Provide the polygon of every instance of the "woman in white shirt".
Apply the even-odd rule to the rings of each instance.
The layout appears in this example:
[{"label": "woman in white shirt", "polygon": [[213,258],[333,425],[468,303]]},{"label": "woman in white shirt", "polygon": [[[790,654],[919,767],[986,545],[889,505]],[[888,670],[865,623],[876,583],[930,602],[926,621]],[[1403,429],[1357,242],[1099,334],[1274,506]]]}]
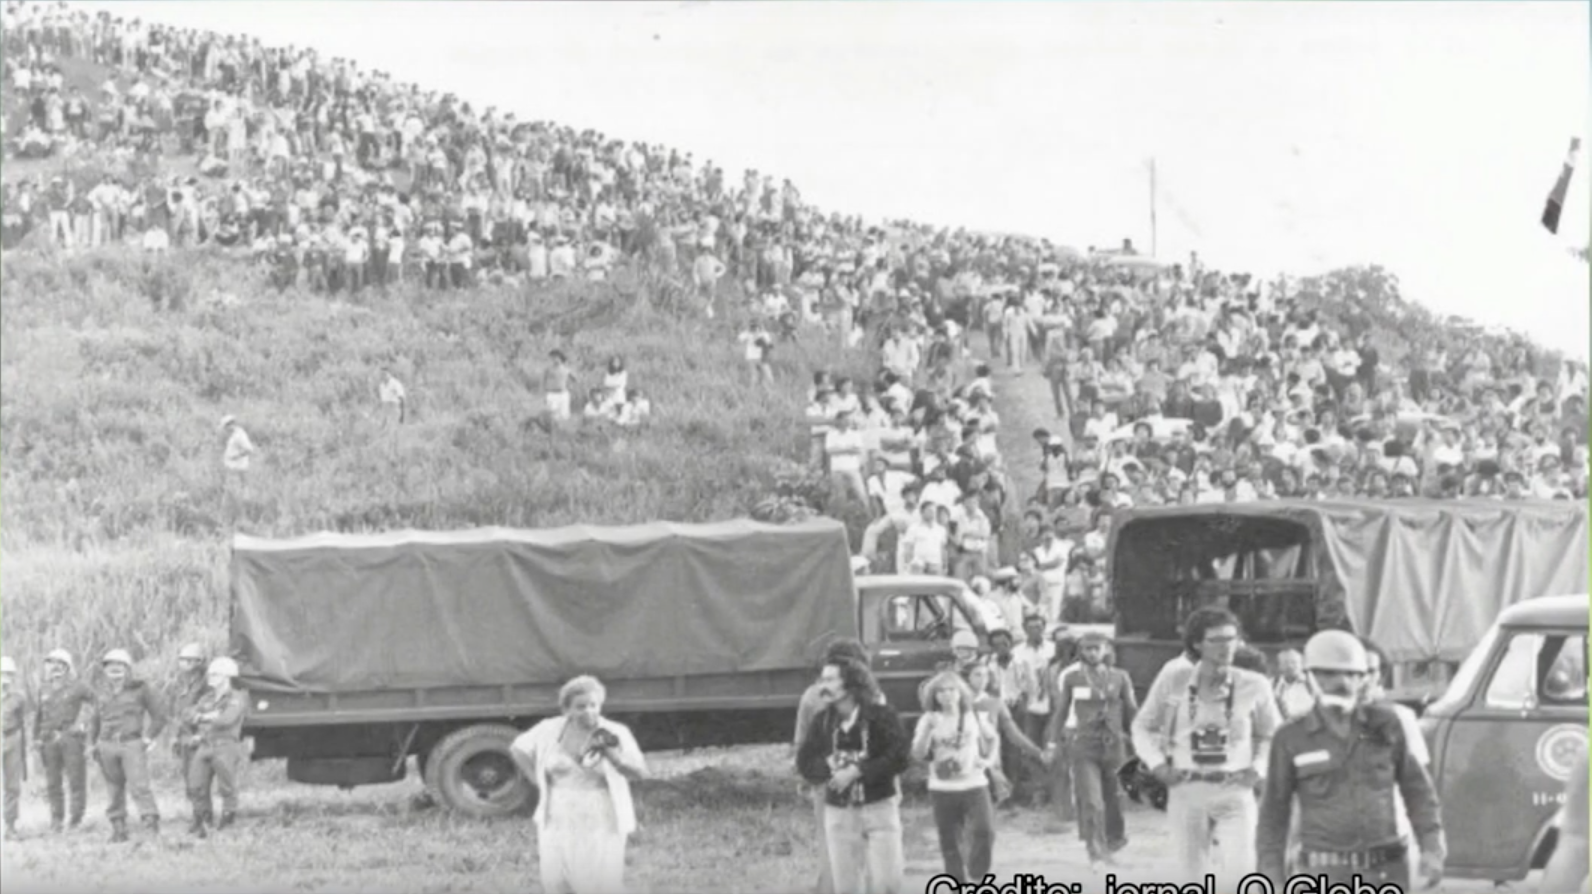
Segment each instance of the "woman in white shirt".
[{"label": "woman in white shirt", "polygon": [[558,693],[562,715],[542,721],[514,740],[510,751],[518,767],[541,793],[535,815],[542,888],[551,894],[612,894],[622,891],[626,845],[637,824],[629,783],[646,775],[645,760],[632,733],[625,725],[600,717],[606,690],[595,677],[583,676],[568,681]]},{"label": "woman in white shirt", "polygon": [[913,759],[928,763],[931,770],[928,783],[945,872],[960,881],[981,881],[991,866],[994,837],[994,815],[987,770],[998,748],[994,731],[974,710],[974,696],[968,684],[952,671],[938,673],[923,690],[923,714],[918,720],[912,744]]}]

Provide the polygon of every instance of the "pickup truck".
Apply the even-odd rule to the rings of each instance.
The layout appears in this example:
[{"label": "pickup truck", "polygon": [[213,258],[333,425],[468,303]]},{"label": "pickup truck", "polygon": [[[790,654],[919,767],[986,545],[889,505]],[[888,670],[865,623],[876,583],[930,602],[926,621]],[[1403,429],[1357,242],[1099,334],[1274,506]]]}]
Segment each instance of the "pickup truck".
[{"label": "pickup truck", "polygon": [[1517,881],[1547,864],[1557,841],[1556,820],[1571,772],[1587,752],[1588,697],[1587,644],[1589,609],[1586,594],[1529,599],[1504,610],[1461,665],[1443,696],[1427,708],[1420,720],[1432,756],[1432,774],[1438,789],[1449,853],[1445,874],[1453,878]]},{"label": "pickup truck", "polygon": [[362,535],[322,534],[285,541],[236,536],[231,554],[231,642],[252,707],[245,723],[254,760],[284,759],[293,782],[351,787],[403,780],[411,755],[432,798],[456,812],[483,817],[512,813],[530,804],[535,793],[516,771],[507,749],[522,729],[558,712],[557,689],[576,674],[594,673],[607,687],[606,714],[630,725],[645,750],[787,742],[800,696],[813,681],[824,647],[835,638],[856,637],[867,645],[884,692],[908,717],[917,711],[917,685],[950,658],[953,629],[985,630],[965,585],[952,578],[896,575],[853,577],[845,528],[833,519],[816,519],[786,526],[740,521],[701,525],[659,523],[635,526]]},{"label": "pickup truck", "polygon": [[1299,649],[1316,630],[1339,627],[1367,636],[1388,653],[1392,698],[1416,707],[1441,694],[1461,661],[1504,608],[1543,593],[1585,593],[1588,587],[1587,504],[1567,501],[1412,500],[1282,500],[1134,509],[1117,515],[1107,545],[1108,574],[1115,618],[1118,662],[1143,693],[1166,662],[1182,650],[1180,625],[1190,612],[1203,605],[1224,605],[1239,617],[1248,642],[1269,656],[1288,648]]}]

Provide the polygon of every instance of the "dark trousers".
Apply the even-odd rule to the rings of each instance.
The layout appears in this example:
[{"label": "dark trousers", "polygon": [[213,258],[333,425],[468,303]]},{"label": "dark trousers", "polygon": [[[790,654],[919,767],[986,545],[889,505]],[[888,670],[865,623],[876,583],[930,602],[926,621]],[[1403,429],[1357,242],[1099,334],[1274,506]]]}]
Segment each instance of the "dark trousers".
[{"label": "dark trousers", "polygon": [[127,802],[130,795],[143,820],[159,819],[159,810],[151,790],[146,747],[141,740],[134,739],[123,742],[100,742],[98,748],[100,765],[107,784],[109,802],[106,815],[114,823],[126,821],[127,813]]},{"label": "dark trousers", "polygon": [[18,819],[23,778],[25,771],[25,756],[21,731],[8,731],[4,741],[3,752],[3,767],[0,767],[0,775],[3,775],[3,789],[4,801],[3,806],[5,827],[9,830],[14,827]]},{"label": "dark trousers", "polygon": [[211,793],[212,781],[220,796],[223,815],[234,814],[237,809],[237,778],[242,756],[242,742],[209,742],[198,745],[185,771],[185,783],[195,819],[208,819],[214,814]]},{"label": "dark trousers", "polygon": [[[46,778],[46,788],[52,823],[68,819],[74,824],[81,822],[86,808],[86,765],[84,739],[78,735],[61,733],[44,741],[40,749]],[[66,813],[69,794],[70,814]]]},{"label": "dark trousers", "polygon": [[[1014,780],[1020,799],[1027,804],[1042,804],[1048,801],[1051,787],[1049,769],[1041,762],[1027,756],[1021,756],[1023,771],[1021,781]],[[1033,713],[1025,710],[1020,713],[1020,724],[1025,735],[1033,742],[1043,747],[1049,715]]]},{"label": "dark trousers", "polygon": [[932,791],[931,798],[945,872],[960,880],[980,882],[991,866],[994,838],[994,812],[988,785],[971,790],[946,792]]},{"label": "dark trousers", "polygon": [[1126,837],[1119,784],[1115,773],[1122,761],[1099,748],[1075,742],[1072,756],[1072,771],[1080,837],[1085,843],[1090,861],[1102,859],[1125,844]]}]

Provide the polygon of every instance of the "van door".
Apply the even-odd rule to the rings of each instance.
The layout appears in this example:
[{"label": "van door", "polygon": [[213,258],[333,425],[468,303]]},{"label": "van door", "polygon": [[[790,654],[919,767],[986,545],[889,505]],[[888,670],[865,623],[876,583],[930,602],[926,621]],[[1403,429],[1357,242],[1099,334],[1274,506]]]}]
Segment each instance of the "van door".
[{"label": "van door", "polygon": [[893,593],[876,601],[878,639],[875,648],[874,672],[891,706],[904,716],[921,714],[917,691],[919,684],[944,664],[953,660],[950,642],[954,630],[970,628],[971,624],[958,603],[947,593]]},{"label": "van door", "polygon": [[1559,808],[1565,782],[1587,746],[1586,630],[1514,628],[1502,630],[1495,651],[1496,657],[1474,703],[1456,714],[1445,744],[1439,787],[1452,871],[1458,877],[1514,880],[1526,877],[1539,834]]}]

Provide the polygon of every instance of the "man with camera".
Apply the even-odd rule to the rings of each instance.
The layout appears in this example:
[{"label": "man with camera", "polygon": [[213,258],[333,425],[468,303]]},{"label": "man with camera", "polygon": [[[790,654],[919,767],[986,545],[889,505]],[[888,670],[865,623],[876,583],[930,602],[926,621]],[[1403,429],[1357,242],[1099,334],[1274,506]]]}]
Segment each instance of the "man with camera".
[{"label": "man with camera", "polygon": [[1425,886],[1434,887],[1441,879],[1446,850],[1437,797],[1429,773],[1411,749],[1408,735],[1396,712],[1385,703],[1372,703],[1363,698],[1364,678],[1370,668],[1365,647],[1352,633],[1327,629],[1314,635],[1305,645],[1304,662],[1315,683],[1318,698],[1311,712],[1287,724],[1278,734],[1270,755],[1267,787],[1260,807],[1258,833],[1259,870],[1281,888],[1285,880],[1288,833],[1297,798],[1299,851],[1297,871],[1326,877],[1328,883],[1364,883],[1372,886],[1397,885],[1400,890],[1411,890],[1407,842],[1401,838],[1397,816],[1399,794],[1419,845],[1419,871]]},{"label": "man with camera", "polygon": [[1155,680],[1131,729],[1136,753],[1153,775],[1168,787],[1167,809],[1182,881],[1199,883],[1207,873],[1216,875],[1220,890],[1230,890],[1255,867],[1256,786],[1264,776],[1272,738],[1280,723],[1271,685],[1264,675],[1232,665],[1241,639],[1238,619],[1226,609],[1206,606],[1191,613],[1184,625],[1184,645],[1199,660],[1191,666],[1169,665]]},{"label": "man with camera", "polygon": [[821,680],[827,707],[810,723],[795,761],[799,772],[808,783],[825,788],[825,833],[835,894],[900,894],[904,885],[905,864],[898,779],[910,767],[910,740],[895,710],[882,702],[878,685],[865,664],[850,658],[836,658],[825,664]]}]

